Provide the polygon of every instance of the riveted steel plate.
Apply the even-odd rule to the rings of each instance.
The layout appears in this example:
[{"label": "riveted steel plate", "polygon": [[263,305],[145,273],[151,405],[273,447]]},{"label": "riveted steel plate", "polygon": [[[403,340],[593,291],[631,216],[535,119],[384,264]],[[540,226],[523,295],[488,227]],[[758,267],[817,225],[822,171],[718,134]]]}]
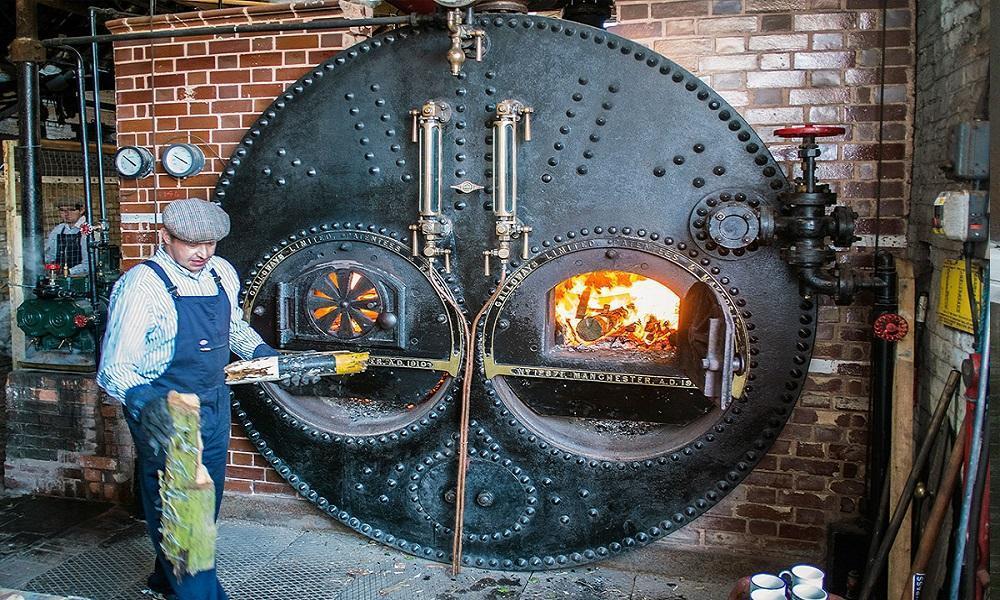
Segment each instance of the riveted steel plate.
[{"label": "riveted steel plate", "polygon": [[[491,40],[483,62],[466,61],[460,77],[451,76],[445,58],[449,43],[446,32],[432,28],[394,30],[360,43],[312,69],[268,107],[239,143],[214,191],[240,233],[220,242],[219,253],[232,259],[245,278],[244,308],[249,320],[273,345],[289,338],[280,285],[311,269],[351,263],[376,279],[380,273],[404,290],[398,322],[406,334],[317,340],[315,332],[285,344],[286,348],[365,349],[378,356],[367,374],[320,388],[288,391],[272,386],[234,389],[234,413],[262,454],[292,486],[329,516],[384,544],[433,561],[451,561],[459,395],[463,377],[472,377],[470,457],[463,563],[504,570],[556,569],[592,562],[643,546],[680,529],[716,504],[748,474],[779,434],[801,389],[814,338],[815,306],[799,297],[795,279],[774,248],[763,246],[736,256],[706,250],[691,219],[706,198],[742,193],[759,207],[774,206],[786,180],[756,133],[718,94],[678,65],[639,44],[583,25],[530,15],[480,15],[477,21]],[[698,286],[717,304],[723,330],[742,364],[722,364],[724,394],[709,402],[692,394],[691,373],[611,354],[604,359],[550,364],[527,336],[503,334],[545,324],[548,268],[570,276],[604,268],[609,259],[617,270],[646,274],[680,293]],[[495,260],[489,277],[483,274],[483,252],[497,246],[492,186],[492,117],[498,103],[509,98],[534,108],[531,140],[517,143],[518,218],[531,228],[526,261],[518,251],[509,264],[504,298],[488,309],[471,345],[461,343],[462,320],[475,316],[500,282]],[[443,245],[451,251],[451,272],[410,254],[410,226],[418,221],[420,146],[411,141],[411,111],[429,100],[445,101],[453,112],[441,135],[442,214],[454,229]],[[473,373],[464,373],[461,365],[470,350],[475,358]],[[573,411],[547,410],[563,398]]]}]

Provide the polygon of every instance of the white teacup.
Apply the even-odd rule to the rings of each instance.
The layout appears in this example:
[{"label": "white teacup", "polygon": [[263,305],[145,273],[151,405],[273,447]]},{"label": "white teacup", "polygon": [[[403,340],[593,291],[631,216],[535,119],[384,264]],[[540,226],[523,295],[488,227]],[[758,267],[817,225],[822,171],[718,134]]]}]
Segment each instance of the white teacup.
[{"label": "white teacup", "polygon": [[822,590],[823,588],[824,572],[816,567],[805,564],[792,566],[789,570],[782,571],[778,576],[790,583],[788,587],[793,587],[800,584],[807,584]]},{"label": "white teacup", "polygon": [[822,589],[809,584],[799,584],[792,587],[792,600],[828,600],[828,594]]},{"label": "white teacup", "polygon": [[780,589],[762,589],[764,588],[751,591],[750,596],[750,600],[786,600],[786,597],[784,588]]},{"label": "white teacup", "polygon": [[786,581],[769,573],[757,573],[750,577],[750,592],[761,589],[768,590],[779,590],[784,591],[786,587]]}]

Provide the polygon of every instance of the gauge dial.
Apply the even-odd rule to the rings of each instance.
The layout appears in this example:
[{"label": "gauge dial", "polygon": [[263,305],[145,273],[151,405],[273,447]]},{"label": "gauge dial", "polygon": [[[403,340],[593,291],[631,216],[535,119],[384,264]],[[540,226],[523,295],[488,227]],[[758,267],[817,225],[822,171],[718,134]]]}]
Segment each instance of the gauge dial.
[{"label": "gauge dial", "polygon": [[198,174],[205,165],[205,154],[195,145],[183,143],[169,145],[161,154],[161,160],[164,170],[170,175],[177,178],[185,178]]},{"label": "gauge dial", "polygon": [[122,146],[116,153],[114,157],[114,163],[119,176],[124,179],[139,179],[148,176],[153,170],[155,160],[153,154],[145,148],[136,146]]}]

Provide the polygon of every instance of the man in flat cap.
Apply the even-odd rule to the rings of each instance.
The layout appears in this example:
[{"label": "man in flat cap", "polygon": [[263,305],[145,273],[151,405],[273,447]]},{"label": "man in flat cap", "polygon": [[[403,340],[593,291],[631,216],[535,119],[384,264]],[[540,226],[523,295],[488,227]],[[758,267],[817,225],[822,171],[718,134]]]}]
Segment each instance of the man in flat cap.
[{"label": "man in flat cap", "polygon": [[216,243],[230,232],[229,216],[217,205],[197,198],[173,201],[163,212],[159,246],[154,256],[126,272],[111,294],[107,327],[97,382],[112,396],[122,401],[137,453],[139,482],[148,531],[158,558],[148,581],[150,595],[183,600],[215,600],[227,598],[214,569],[177,578],[160,548],[160,517],[162,510],[157,472],[164,469],[165,451],[174,428],[165,402],[168,391],[198,394],[201,404],[202,459],[215,484],[217,517],[223,494],[230,427],[229,391],[225,385],[223,368],[229,361],[231,351],[244,359],[278,354],[243,319],[238,304],[239,279],[231,263],[215,255]]}]

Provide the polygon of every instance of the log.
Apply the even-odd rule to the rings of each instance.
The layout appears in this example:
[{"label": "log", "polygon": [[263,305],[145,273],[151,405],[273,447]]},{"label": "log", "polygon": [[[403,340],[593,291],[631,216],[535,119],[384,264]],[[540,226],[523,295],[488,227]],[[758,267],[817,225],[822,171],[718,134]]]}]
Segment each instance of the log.
[{"label": "log", "polygon": [[202,462],[202,445],[200,431],[200,402],[198,396],[169,391],[167,405],[173,422],[174,432],[166,452],[165,469],[159,472],[160,493],[162,512],[160,520],[161,548],[178,578],[214,568],[217,531],[215,521],[215,490],[214,483]]}]

